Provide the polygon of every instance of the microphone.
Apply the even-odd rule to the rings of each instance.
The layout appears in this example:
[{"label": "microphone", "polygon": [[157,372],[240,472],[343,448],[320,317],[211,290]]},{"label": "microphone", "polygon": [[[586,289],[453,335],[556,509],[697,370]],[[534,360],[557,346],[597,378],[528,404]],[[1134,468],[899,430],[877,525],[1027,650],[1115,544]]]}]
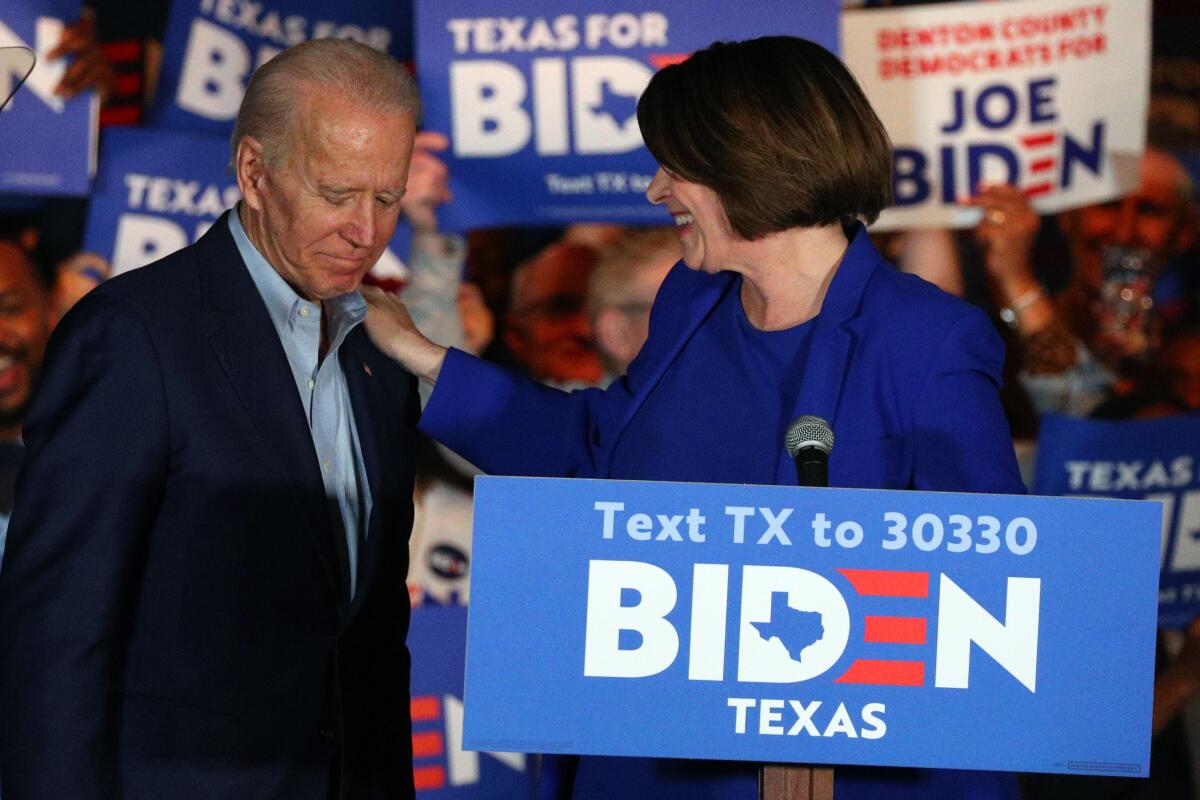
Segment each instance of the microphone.
[{"label": "microphone", "polygon": [[826,420],[818,416],[804,415],[796,419],[789,425],[785,437],[785,448],[794,461],[796,467],[799,486],[820,487],[828,487],[828,458],[834,443],[834,436],[831,428]]}]

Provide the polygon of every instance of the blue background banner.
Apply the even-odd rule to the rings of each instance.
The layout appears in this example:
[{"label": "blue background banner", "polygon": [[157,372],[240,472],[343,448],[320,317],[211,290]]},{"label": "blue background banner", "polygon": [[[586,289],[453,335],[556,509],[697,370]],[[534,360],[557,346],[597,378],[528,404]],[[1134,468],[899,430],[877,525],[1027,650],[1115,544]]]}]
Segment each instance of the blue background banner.
[{"label": "blue background banner", "polygon": [[413,609],[407,646],[412,654],[411,690],[413,715],[414,777],[420,800],[496,800],[529,797],[531,776],[525,754],[494,754],[462,751],[462,694],[467,621],[467,608],[462,606],[422,606]]},{"label": "blue background banner", "polygon": [[[59,44],[63,27],[79,19],[81,7],[79,0],[7,0],[0,7],[0,47],[27,47],[36,53],[38,62],[28,80],[0,114],[0,193],[44,195],[83,195],[88,192],[95,165],[99,103],[95,92],[86,92],[66,101],[53,95],[69,60],[46,61],[45,55]],[[5,94],[11,77],[3,74],[0,78],[0,94]]]},{"label": "blue background banner", "polygon": [[229,137],[249,77],[256,68],[284,48],[314,38],[349,38],[387,52],[402,61],[412,61],[411,0],[340,0],[334,4],[320,0],[176,0],[173,4],[164,42],[161,76],[152,117],[155,123]]},{"label": "blue background banner", "polygon": [[1153,675],[1160,507],[1128,501],[862,490],[482,477],[476,481],[472,601],[468,641],[465,744],[468,748],[618,755],[1134,775],[1147,775]]},{"label": "blue background banner", "polygon": [[[839,0],[757,3],[753,14],[730,13],[727,3],[641,0],[616,6],[609,0],[581,0],[549,6],[537,0],[419,2],[415,2],[418,74],[426,107],[425,128],[449,134],[452,146],[447,156],[456,200],[444,213],[443,224],[451,230],[505,224],[561,224],[584,221],[668,224],[666,211],[650,206],[643,197],[657,166],[642,144],[635,114],[637,100],[654,71],[719,39],[736,40],[771,34],[791,34],[810,38],[837,52]],[[504,201],[498,202],[497,187],[502,187]]]},{"label": "blue background banner", "polygon": [[1040,426],[1035,488],[1038,494],[1159,500],[1163,505],[1163,523],[1161,533],[1160,624],[1164,627],[1186,627],[1200,611],[1200,471],[1200,414],[1141,421],[1084,420],[1061,415],[1047,415]]},{"label": "blue background banner", "polygon": [[241,197],[233,175],[224,170],[230,154],[228,140],[218,136],[162,131],[116,128],[106,131],[102,151],[102,167],[97,177],[86,227],[84,249],[102,255],[112,263],[114,275],[144,265],[194,242],[221,214]]}]

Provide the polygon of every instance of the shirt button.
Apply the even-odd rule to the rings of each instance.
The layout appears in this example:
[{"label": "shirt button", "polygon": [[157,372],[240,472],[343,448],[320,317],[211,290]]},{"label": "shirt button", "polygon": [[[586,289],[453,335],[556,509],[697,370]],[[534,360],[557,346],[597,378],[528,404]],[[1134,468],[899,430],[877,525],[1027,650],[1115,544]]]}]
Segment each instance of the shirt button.
[{"label": "shirt button", "polygon": [[315,386],[315,380],[311,379],[309,379],[307,383],[307,386],[309,390],[313,390]]},{"label": "shirt button", "polygon": [[330,472],[332,468],[331,460],[327,459],[321,462],[325,472]]},{"label": "shirt button", "polygon": [[301,305],[298,312],[301,317],[308,317],[310,312],[309,307],[305,305]]}]

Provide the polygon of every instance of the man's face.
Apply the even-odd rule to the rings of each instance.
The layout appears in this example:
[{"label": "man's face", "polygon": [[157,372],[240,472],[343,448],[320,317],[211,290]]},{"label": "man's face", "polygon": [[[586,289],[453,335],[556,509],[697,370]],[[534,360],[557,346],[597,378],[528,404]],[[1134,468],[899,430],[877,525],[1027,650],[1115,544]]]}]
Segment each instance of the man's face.
[{"label": "man's face", "polygon": [[369,110],[336,96],[322,96],[319,89],[311,88],[298,100],[302,105],[295,130],[291,133],[292,150],[274,166],[262,160],[243,169],[239,156],[239,184],[251,213],[246,229],[267,260],[299,294],[314,302],[356,290],[367,272],[375,265],[395,231],[416,133],[413,116],[407,112],[383,113]]},{"label": "man's face", "polygon": [[524,269],[510,308],[505,341],[512,353],[535,379],[564,383],[596,383],[603,377],[603,370],[592,342],[589,322],[585,309],[587,286],[593,262],[591,254],[576,247],[556,245],[545,251]]},{"label": "man's face", "polygon": [[1067,214],[1064,218],[1064,227],[1071,245],[1081,280],[1090,288],[1097,289],[1101,280],[1101,254],[1106,247],[1115,246],[1147,249],[1152,253],[1155,267],[1161,267],[1166,260],[1182,251],[1189,244],[1190,225],[1189,210],[1179,188],[1187,182],[1182,166],[1166,153],[1147,149],[1141,163],[1139,187],[1135,193],[1108,203],[1086,207]]},{"label": "man's face", "polygon": [[7,242],[0,242],[0,425],[18,424],[23,417],[29,401],[32,388],[39,371],[50,330],[50,319],[47,292],[35,275],[34,267],[19,248]]}]

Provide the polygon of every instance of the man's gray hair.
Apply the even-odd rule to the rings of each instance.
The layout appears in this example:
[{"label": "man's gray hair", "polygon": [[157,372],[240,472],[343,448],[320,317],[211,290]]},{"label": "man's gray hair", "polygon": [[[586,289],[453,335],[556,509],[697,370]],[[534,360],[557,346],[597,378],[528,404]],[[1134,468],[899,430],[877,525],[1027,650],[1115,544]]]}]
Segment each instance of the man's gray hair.
[{"label": "man's gray hair", "polygon": [[327,90],[330,97],[346,98],[368,110],[387,113],[408,112],[419,122],[421,104],[417,87],[403,66],[390,56],[359,43],[343,39],[326,38],[307,41],[282,51],[255,71],[242,100],[231,139],[231,167],[235,169],[237,148],[243,137],[252,137],[262,145],[265,159],[269,164],[278,165],[286,159],[294,137],[294,122],[302,103],[302,93],[309,88]]}]

